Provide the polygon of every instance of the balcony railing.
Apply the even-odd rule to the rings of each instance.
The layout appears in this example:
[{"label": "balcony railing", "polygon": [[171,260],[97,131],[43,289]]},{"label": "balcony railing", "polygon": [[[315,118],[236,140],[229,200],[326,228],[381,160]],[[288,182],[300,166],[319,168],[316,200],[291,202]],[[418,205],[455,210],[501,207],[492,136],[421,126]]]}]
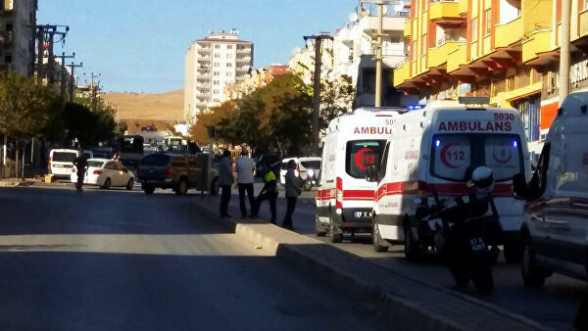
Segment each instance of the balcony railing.
[{"label": "balcony railing", "polygon": [[494,38],[494,43],[496,48],[507,47],[523,39],[523,19],[520,15],[519,17],[505,24],[497,24],[495,29]]}]

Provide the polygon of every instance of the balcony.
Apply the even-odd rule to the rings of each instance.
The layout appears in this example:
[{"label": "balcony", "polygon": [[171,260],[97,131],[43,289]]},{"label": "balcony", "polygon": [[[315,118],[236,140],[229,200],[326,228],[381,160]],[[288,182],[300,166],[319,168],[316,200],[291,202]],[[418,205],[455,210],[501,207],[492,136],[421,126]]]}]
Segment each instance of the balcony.
[{"label": "balcony", "polygon": [[406,62],[401,66],[393,70],[393,84],[394,86],[398,86],[411,78],[410,75],[410,62]]},{"label": "balcony", "polygon": [[1,31],[0,34],[0,45],[11,45],[13,41],[13,32],[11,31]]},{"label": "balcony", "polygon": [[247,63],[251,62],[251,57],[237,57],[236,60],[236,62],[247,62]]},{"label": "balcony", "polygon": [[242,54],[246,54],[251,53],[251,48],[247,48],[249,47],[245,48],[237,48],[237,53]]},{"label": "balcony", "polygon": [[198,53],[201,54],[210,54],[212,52],[212,48],[210,47],[206,47],[198,49]]},{"label": "balcony", "polygon": [[454,50],[448,53],[447,66],[447,72],[449,73],[459,69],[460,66],[468,64],[467,57],[467,44],[461,44]]},{"label": "balcony", "polygon": [[540,53],[547,52],[553,50],[552,43],[552,30],[545,30],[541,31],[535,31],[529,39],[523,41],[522,46],[522,62],[525,63],[532,60],[536,59]]},{"label": "balcony", "polygon": [[494,41],[495,48],[503,48],[508,47],[518,42],[523,39],[524,32],[523,31],[523,19],[521,15],[519,17],[505,24],[498,24],[495,26]]},{"label": "balcony", "polygon": [[202,72],[203,71],[208,71],[212,68],[209,66],[198,66],[198,69],[197,70]]},{"label": "balcony", "polygon": [[582,37],[588,35],[588,10],[585,10],[579,14],[579,25],[580,23],[579,30],[579,37]]},{"label": "balcony", "polygon": [[411,36],[411,20],[409,19],[407,19],[404,24],[404,30],[403,34],[404,38],[410,38]]},{"label": "balcony", "polygon": [[438,67],[444,64],[448,61],[449,53],[450,53],[458,49],[459,45],[464,44],[457,41],[445,41],[445,42],[436,47],[428,49],[428,68]]},{"label": "balcony", "polygon": [[[369,36],[373,38],[377,37],[377,33],[379,26],[379,18],[376,16],[367,16],[360,19],[358,23],[360,30],[367,34]],[[405,25],[406,17],[397,17],[385,16],[383,19],[383,32],[394,32],[398,33],[404,29]]]},{"label": "balcony", "polygon": [[469,7],[469,1],[465,0],[460,0],[459,3],[458,9],[458,13],[463,16],[467,15]]},{"label": "balcony", "polygon": [[459,3],[452,1],[440,1],[438,2],[432,2],[429,6],[429,20],[433,21],[437,23],[455,22],[457,20],[461,20],[462,18],[459,14]]}]

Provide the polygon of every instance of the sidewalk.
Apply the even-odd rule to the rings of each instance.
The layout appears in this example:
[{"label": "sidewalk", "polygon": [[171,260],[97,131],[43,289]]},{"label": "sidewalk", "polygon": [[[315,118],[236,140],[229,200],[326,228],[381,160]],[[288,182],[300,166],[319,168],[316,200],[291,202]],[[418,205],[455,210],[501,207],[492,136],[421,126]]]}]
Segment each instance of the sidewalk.
[{"label": "sidewalk", "polygon": [[69,185],[69,181],[59,181],[48,183],[45,182],[43,177],[36,176],[38,177],[26,178],[12,178],[0,179],[0,187],[13,187],[44,186],[53,186],[60,187]]},{"label": "sidewalk", "polygon": [[[376,305],[380,313],[386,315],[392,321],[391,328],[401,330],[545,330],[540,324],[496,306],[486,303],[458,292],[428,284],[426,280],[410,278],[385,269],[359,257],[313,239],[258,220],[224,219],[218,217],[219,197],[204,196],[195,198],[195,205],[202,213],[234,230],[236,234],[243,237],[278,257],[296,265],[312,273],[358,300],[365,301]],[[238,209],[233,207],[229,212],[233,215],[240,215]]]}]

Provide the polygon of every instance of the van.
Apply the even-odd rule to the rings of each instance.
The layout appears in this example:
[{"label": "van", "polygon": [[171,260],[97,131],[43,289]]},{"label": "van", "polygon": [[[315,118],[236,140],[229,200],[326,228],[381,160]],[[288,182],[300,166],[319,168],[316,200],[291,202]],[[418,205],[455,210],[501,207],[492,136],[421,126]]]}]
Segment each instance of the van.
[{"label": "van", "polygon": [[74,168],[73,162],[77,157],[81,155],[81,152],[75,149],[54,149],[50,151],[49,158],[48,169],[49,173],[54,175],[54,177],[59,178],[70,178],[72,171],[73,166]]},{"label": "van", "polygon": [[332,120],[328,126],[323,146],[321,172],[319,189],[316,196],[316,207],[315,232],[317,236],[325,236],[328,232],[332,242],[342,242],[343,232],[370,232],[372,227],[371,213],[373,208],[375,183],[366,181],[367,168],[371,165],[379,165],[386,141],[391,134],[393,119],[399,116],[399,108],[359,108],[351,114],[340,116]]},{"label": "van", "polygon": [[527,177],[515,182],[514,189],[517,196],[525,199],[527,212],[521,230],[521,238],[523,254],[521,266],[523,282],[528,286],[540,287],[553,272],[559,273],[583,280],[588,280],[588,146],[588,92],[571,93],[564,99],[547,135],[537,168],[527,184]]},{"label": "van", "polygon": [[516,261],[520,256],[520,248],[517,240],[524,213],[524,204],[514,198],[512,191],[512,180],[515,175],[530,173],[529,156],[526,137],[520,116],[517,110],[509,108],[496,108],[487,106],[488,98],[460,98],[461,103],[453,101],[442,101],[432,102],[423,108],[408,112],[394,119],[390,135],[383,152],[382,163],[373,179],[377,184],[373,215],[373,246],[376,251],[386,251],[391,243],[404,243],[406,258],[414,259],[430,247],[434,247],[433,237],[435,232],[425,223],[417,222],[415,215],[417,205],[414,201],[416,197],[428,198],[436,191],[441,198],[452,198],[470,193],[471,189],[466,184],[473,170],[479,166],[486,166],[492,169],[495,182],[494,198],[503,231],[500,241],[504,244],[505,257],[509,261]]}]

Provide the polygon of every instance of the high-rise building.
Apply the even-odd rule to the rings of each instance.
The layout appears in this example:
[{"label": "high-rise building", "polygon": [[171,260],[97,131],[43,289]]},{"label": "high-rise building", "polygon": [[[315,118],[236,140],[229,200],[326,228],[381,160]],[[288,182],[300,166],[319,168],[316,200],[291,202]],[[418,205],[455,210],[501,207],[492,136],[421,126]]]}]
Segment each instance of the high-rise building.
[{"label": "high-rise building", "polygon": [[253,63],[253,42],[238,40],[238,31],[233,31],[210,32],[206,38],[194,41],[186,52],[185,65],[185,81],[184,114],[187,124],[192,125],[197,119],[197,115],[211,107],[218,105],[225,100],[225,87],[235,82],[245,80]]},{"label": "high-rise building", "polygon": [[35,41],[34,36],[36,21],[36,13],[38,6],[38,0],[0,0],[0,71],[14,71],[26,76],[32,76],[33,70],[35,51]]}]

